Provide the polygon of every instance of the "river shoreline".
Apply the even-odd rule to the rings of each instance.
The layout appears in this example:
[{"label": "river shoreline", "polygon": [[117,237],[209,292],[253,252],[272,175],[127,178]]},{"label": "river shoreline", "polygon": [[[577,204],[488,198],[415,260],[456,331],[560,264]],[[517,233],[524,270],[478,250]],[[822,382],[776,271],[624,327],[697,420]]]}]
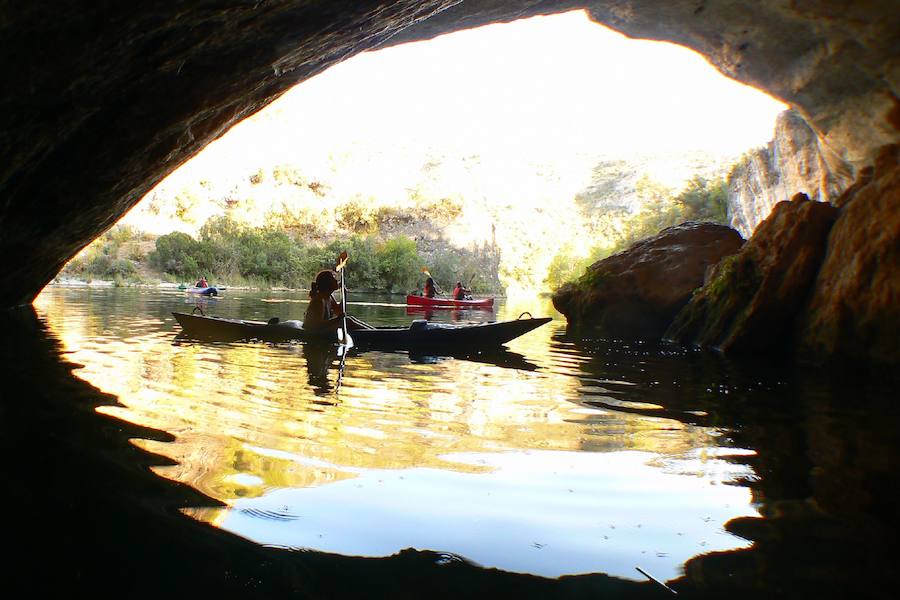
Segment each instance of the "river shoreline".
[{"label": "river shoreline", "polygon": [[[47,287],[92,288],[104,289],[118,287],[121,288],[131,288],[161,290],[183,291],[186,286],[191,288],[192,284],[187,282],[177,283],[161,281],[154,283],[127,282],[123,283],[112,280],[102,280],[96,279],[88,280],[72,278],[57,278],[47,284]],[[213,286],[223,291],[235,290],[246,291],[267,291],[279,293],[309,293],[308,288],[291,288],[279,286],[264,287],[260,286],[239,285]],[[365,295],[388,295],[402,297],[409,295],[405,292],[392,292],[368,288],[356,289],[349,287],[349,291],[354,294]],[[493,293],[484,295],[486,297],[501,298],[506,297],[502,294]],[[413,291],[408,294],[415,294],[419,291]]]}]

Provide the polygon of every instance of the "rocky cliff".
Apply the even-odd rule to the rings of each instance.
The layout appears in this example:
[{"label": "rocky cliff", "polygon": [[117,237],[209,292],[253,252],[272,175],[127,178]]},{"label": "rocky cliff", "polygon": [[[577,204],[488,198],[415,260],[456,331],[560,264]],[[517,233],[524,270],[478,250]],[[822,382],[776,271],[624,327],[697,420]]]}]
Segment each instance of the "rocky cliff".
[{"label": "rocky cliff", "polygon": [[896,207],[900,200],[900,150],[896,144],[884,147],[874,167],[863,170],[855,183],[831,204],[813,202],[800,193],[790,202],[779,202],[738,254],[723,259],[713,270],[705,285],[694,293],[689,304],[678,314],[665,337],[679,342],[717,348],[725,352],[767,355],[792,354],[805,360],[855,365],[900,365],[900,220]]},{"label": "rocky cliff", "polygon": [[731,226],[748,239],[758,226],[770,213],[776,203],[791,198],[798,192],[815,201],[831,202],[852,182],[852,168],[833,155],[823,146],[813,130],[799,114],[791,110],[783,112],[777,119],[773,138],[766,147],[749,151],[728,175],[728,213]]}]

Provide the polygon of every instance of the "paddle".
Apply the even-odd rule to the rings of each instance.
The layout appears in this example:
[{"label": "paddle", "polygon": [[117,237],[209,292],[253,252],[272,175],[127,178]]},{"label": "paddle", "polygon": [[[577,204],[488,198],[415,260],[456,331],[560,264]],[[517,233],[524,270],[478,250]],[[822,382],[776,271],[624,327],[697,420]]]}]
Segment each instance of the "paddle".
[{"label": "paddle", "polygon": [[346,292],[344,272],[349,253],[343,250],[338,259],[335,270],[340,273],[341,277],[340,282],[341,286],[342,298],[341,302],[343,317],[342,327],[338,328],[337,332],[339,345],[337,350],[340,361],[337,380],[335,390],[335,394],[339,393],[341,387],[347,352],[353,345],[353,341],[349,334],[347,325]]},{"label": "paddle", "polygon": [[348,252],[342,251],[338,258],[337,264],[335,269],[341,276],[340,280],[342,297],[341,303],[343,318],[342,328],[338,328],[338,341],[345,351],[346,350],[353,347],[353,341],[349,334],[347,324],[346,291],[344,274],[346,263],[348,259]]}]

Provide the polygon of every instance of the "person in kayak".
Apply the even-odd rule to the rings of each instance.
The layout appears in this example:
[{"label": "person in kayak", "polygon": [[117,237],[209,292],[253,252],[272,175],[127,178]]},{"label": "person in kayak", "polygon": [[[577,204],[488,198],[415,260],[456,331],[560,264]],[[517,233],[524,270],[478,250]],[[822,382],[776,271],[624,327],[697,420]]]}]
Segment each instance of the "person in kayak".
[{"label": "person in kayak", "polygon": [[453,291],[452,296],[454,300],[471,300],[470,292],[471,291],[463,287],[460,281],[457,281],[455,287]]},{"label": "person in kayak", "polygon": [[426,280],[423,290],[423,296],[429,298],[434,298],[437,293],[443,293],[436,285],[432,277],[428,276]]},{"label": "person in kayak", "polygon": [[201,276],[201,278],[196,282],[195,287],[200,288],[205,288],[209,287],[209,285],[205,277],[206,276]]},{"label": "person in kayak", "polygon": [[[333,331],[343,326],[343,315],[341,306],[331,294],[341,287],[333,271],[329,270],[322,270],[317,275],[315,279],[311,284],[309,294],[310,300],[303,321],[303,329],[311,331]],[[351,331],[361,329],[372,329],[373,327],[354,317],[347,315],[347,328]]]}]

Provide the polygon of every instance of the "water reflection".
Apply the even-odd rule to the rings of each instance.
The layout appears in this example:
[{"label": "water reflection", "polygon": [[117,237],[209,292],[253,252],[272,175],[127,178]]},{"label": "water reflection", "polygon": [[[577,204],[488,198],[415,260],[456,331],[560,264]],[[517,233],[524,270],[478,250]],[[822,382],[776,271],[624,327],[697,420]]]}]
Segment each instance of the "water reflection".
[{"label": "water reflection", "polygon": [[[640,580],[631,563],[643,558],[643,564],[665,578],[676,577],[685,560],[703,550],[743,547],[746,542],[721,530],[725,520],[736,516],[756,514],[746,489],[721,486],[746,472],[709,454],[695,461],[691,473],[670,474],[657,465],[660,455],[682,456],[722,444],[715,430],[652,415],[597,409],[590,400],[626,390],[630,385],[609,380],[602,386],[586,386],[582,376],[586,354],[552,338],[554,330],[532,332],[501,352],[440,357],[381,352],[351,352],[344,361],[340,394],[335,394],[338,360],[334,345],[171,344],[175,329],[166,314],[167,298],[143,294],[145,306],[99,327],[90,326],[92,313],[123,311],[119,300],[84,302],[52,289],[37,304],[83,368],[78,375],[120,397],[125,406],[103,409],[109,414],[174,433],[174,443],[139,442],[144,448],[173,458],[179,465],[156,470],[229,504],[257,500],[263,504],[247,514],[266,514],[273,497],[294,496],[306,512],[346,504],[355,517],[340,536],[357,541],[340,545],[340,553],[371,556],[412,546],[461,554],[486,565],[544,575],[601,571]],[[259,542],[339,551],[305,530],[273,529]],[[234,294],[227,299],[242,302],[241,314],[291,307],[291,302]],[[406,320],[405,310],[383,302],[359,307],[365,320]],[[430,490],[412,520],[412,508],[384,511],[389,497],[401,506],[414,490]],[[678,515],[693,546],[674,535],[666,537],[654,523],[670,522]],[[382,496],[358,493],[360,482],[386,479],[404,484],[385,488]],[[486,498],[504,498],[507,519],[491,527]],[[247,520],[204,512],[201,516],[238,533]],[[367,522],[377,522],[394,533],[368,542]],[[502,306],[496,315],[466,314],[465,319],[503,318]],[[669,493],[670,501],[654,506],[648,499]],[[456,496],[441,501],[439,490],[458,489]],[[139,300],[126,295],[126,312]],[[450,311],[432,318],[461,318]],[[293,542],[282,538],[291,530],[298,536]],[[481,464],[464,459],[479,455]]]},{"label": "water reflection", "polygon": [[[412,597],[457,598],[475,589],[496,596],[508,591],[519,597],[568,597],[647,592],[648,586],[604,577],[583,577],[569,583],[475,568],[461,558],[445,553],[405,551],[388,559],[360,559],[313,552],[289,553],[257,545],[219,529],[189,520],[175,509],[193,506],[216,506],[217,501],[187,486],[152,475],[146,468],[171,464],[169,459],[135,448],[132,439],[174,442],[173,435],[98,414],[96,408],[118,406],[116,399],[71,374],[78,366],[65,360],[62,345],[30,309],[0,314],[0,375],[6,386],[0,409],[0,449],[10,458],[4,466],[9,491],[0,498],[0,507],[8,517],[4,526],[3,591],[10,597],[66,597],[87,591],[95,599],[136,594],[141,597],[308,598]],[[237,496],[243,486],[256,484],[252,477],[234,475]],[[194,443],[197,455],[183,457],[186,462],[204,461],[202,446]]]},{"label": "water reflection", "polygon": [[[338,347],[332,343],[307,343],[302,346],[302,355],[306,362],[309,384],[317,395],[323,395],[329,393],[333,388],[328,374],[338,357]],[[343,369],[345,365],[341,364],[338,369]]]},{"label": "water reflection", "polygon": [[[675,588],[700,589],[781,589],[794,578],[801,589],[829,589],[814,580],[815,565],[824,565],[846,585],[895,556],[877,533],[896,494],[880,487],[897,465],[897,410],[884,402],[886,392],[872,392],[863,411],[840,401],[849,388],[858,402],[862,390],[757,365],[736,365],[710,355],[664,346],[587,342],[566,335],[562,325],[542,328],[512,343],[501,361],[422,357],[399,353],[367,352],[348,355],[339,395],[335,391],[337,361],[330,347],[253,344],[172,344],[176,332],[169,312],[181,297],[124,290],[102,294],[50,289],[39,298],[38,311],[61,340],[68,359],[84,365],[77,376],[120,398],[120,404],[101,408],[104,413],[173,434],[173,441],[135,440],[138,445],[177,463],[154,470],[227,504],[224,510],[191,510],[192,515],[263,543],[377,557],[408,546],[441,551],[512,571],[545,574],[603,572],[640,580],[635,565],[660,578],[672,580],[688,569]],[[303,299],[236,292],[216,307],[218,314],[255,318],[302,313]],[[866,564],[836,565],[821,550],[838,541],[861,548]],[[367,307],[366,320],[391,325],[408,319],[403,308],[386,301]],[[787,551],[816,557],[808,571],[792,576],[770,563]]]}]

